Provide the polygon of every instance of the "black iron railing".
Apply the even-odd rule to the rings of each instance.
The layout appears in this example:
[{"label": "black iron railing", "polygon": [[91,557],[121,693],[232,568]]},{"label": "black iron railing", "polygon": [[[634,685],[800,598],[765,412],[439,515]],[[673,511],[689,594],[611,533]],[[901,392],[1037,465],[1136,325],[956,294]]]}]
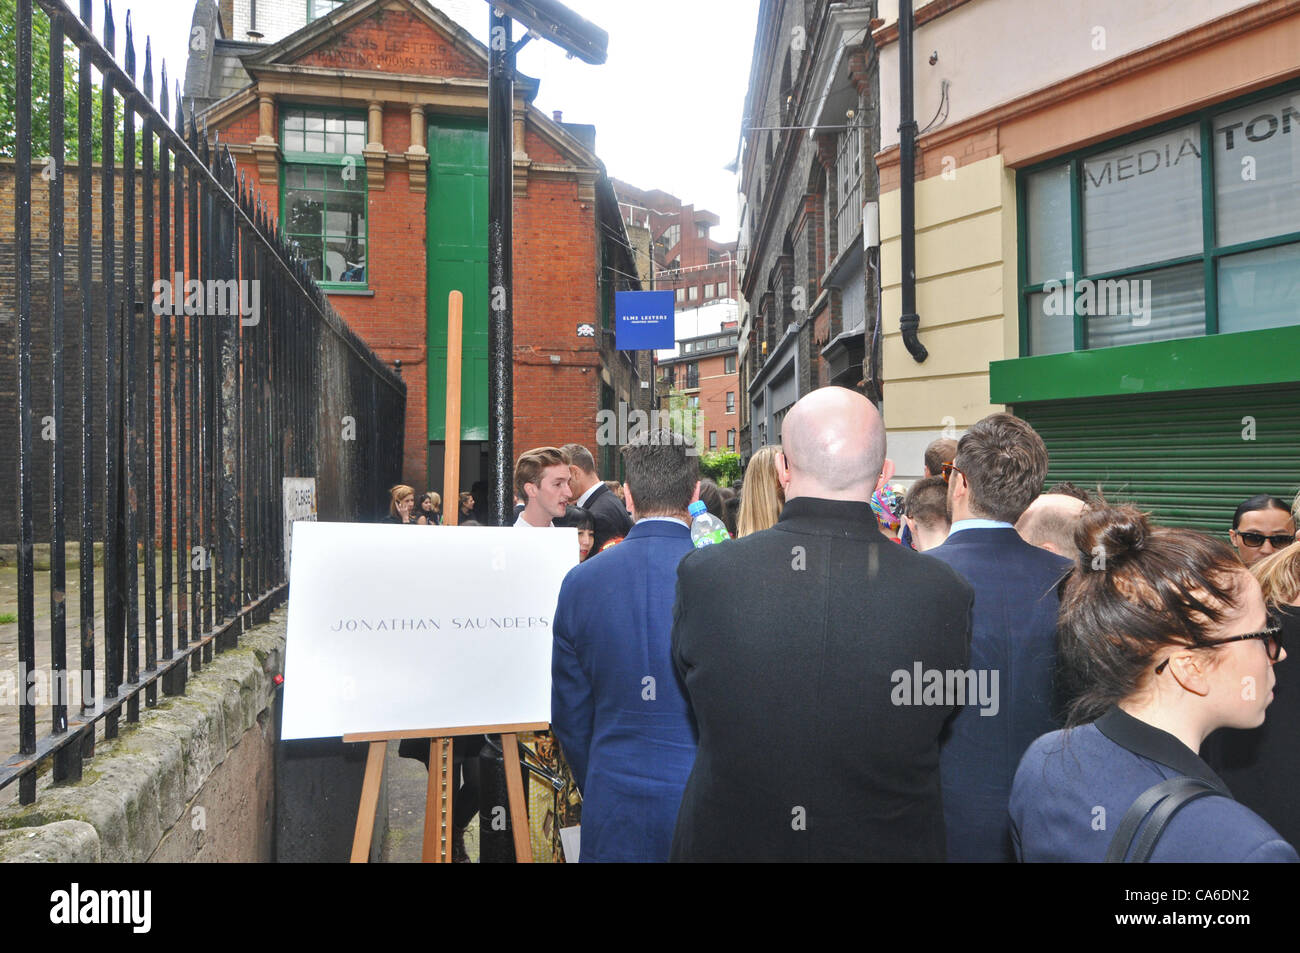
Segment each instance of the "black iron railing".
[{"label": "black iron railing", "polygon": [[[91,30],[91,0],[81,0],[80,18],[60,0],[17,0],[13,268],[0,279],[0,297],[13,301],[13,362],[0,361],[0,388],[16,391],[17,468],[0,477],[0,500],[14,500],[18,607],[18,752],[0,764],[0,789],[17,780],[22,804],[35,800],[38,774],[50,763],[53,783],[78,779],[99,727],[108,738],[163,694],[183,694],[187,678],[283,598],[286,588],[281,487],[285,476],[315,477],[321,518],[371,518],[400,474],[406,385],[341,321],[281,233],[277,219],[237,172],[231,154],[184,114],[178,86],[170,117],[165,64],[155,107],[151,51],[146,40],[142,86],[136,85],[136,60],[129,14],[122,66],[114,60],[114,15],[106,2],[102,45]],[[34,587],[37,526],[49,533],[49,659],[37,658]],[[66,529],[71,521],[79,540],[79,652],[75,672],[68,672]],[[66,62],[76,56],[76,209],[66,203],[65,176],[69,174],[64,95]],[[49,21],[49,92],[34,97],[33,68],[33,4]],[[48,157],[32,162],[33,102],[48,107]],[[51,731],[37,738],[37,681],[49,671]],[[48,203],[48,235],[33,235],[33,184]],[[64,218],[76,216],[75,278],[66,273]],[[96,625],[96,549],[102,547],[102,624]],[[75,372],[65,366],[65,316],[79,313],[79,328],[68,329]],[[54,688],[71,674],[80,679],[79,705]],[[102,95],[91,85],[92,66],[102,77]],[[98,171],[92,156],[98,118]],[[69,472],[67,450],[80,455]]]}]

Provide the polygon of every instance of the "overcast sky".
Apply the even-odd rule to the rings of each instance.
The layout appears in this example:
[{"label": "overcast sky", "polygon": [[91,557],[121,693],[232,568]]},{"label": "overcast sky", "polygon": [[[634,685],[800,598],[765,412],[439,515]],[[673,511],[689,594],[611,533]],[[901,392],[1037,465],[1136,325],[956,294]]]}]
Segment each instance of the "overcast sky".
[{"label": "overcast sky", "polygon": [[[735,158],[759,0],[566,0],[567,7],[609,32],[608,61],[603,66],[590,66],[566,55],[544,39],[530,42],[519,54],[518,70],[541,80],[536,105],[545,111],[563,110],[564,121],[595,124],[597,151],[611,175],[641,187],[661,189],[720,215],[720,225],[713,230],[715,241],[735,240],[737,224],[736,178],[722,168]],[[124,16],[130,10],[137,41],[138,70],[143,70],[143,34],[154,40],[155,70],[165,55],[170,77],[184,79],[183,63],[193,8],[193,0],[118,0],[114,4],[119,62],[124,48]],[[432,0],[482,39],[487,33],[487,3],[477,0]],[[95,33],[102,38],[102,0],[95,0]],[[516,23],[516,39],[524,32]]]}]

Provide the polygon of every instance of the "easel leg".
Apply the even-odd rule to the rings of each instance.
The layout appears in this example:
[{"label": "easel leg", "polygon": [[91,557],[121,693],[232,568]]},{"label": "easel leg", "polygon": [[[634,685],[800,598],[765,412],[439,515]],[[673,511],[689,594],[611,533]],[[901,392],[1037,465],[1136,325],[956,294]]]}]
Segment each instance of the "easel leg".
[{"label": "easel leg", "polygon": [[533,863],[533,858],[529,833],[521,769],[519,761],[517,735],[513,733],[505,733],[500,736],[506,777],[511,822],[517,863]]},{"label": "easel leg", "polygon": [[351,863],[368,863],[372,840],[385,756],[386,756],[387,741],[372,741],[369,746],[351,857]]},{"label": "easel leg", "polygon": [[448,738],[435,738],[430,740],[429,765],[426,795],[426,807],[422,854],[422,863],[450,863],[452,859],[452,799],[454,787],[454,764],[452,756],[452,741]]}]

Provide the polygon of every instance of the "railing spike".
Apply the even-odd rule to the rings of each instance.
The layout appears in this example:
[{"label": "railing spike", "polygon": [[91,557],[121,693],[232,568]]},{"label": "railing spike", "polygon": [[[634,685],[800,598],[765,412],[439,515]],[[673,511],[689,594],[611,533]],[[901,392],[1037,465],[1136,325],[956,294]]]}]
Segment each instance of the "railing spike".
[{"label": "railing spike", "polygon": [[142,82],[144,95],[151,105],[153,105],[153,82],[150,38],[146,35],[146,40],[144,58],[144,73]]},{"label": "railing spike", "polygon": [[131,9],[127,9],[125,24],[125,48],[124,55],[125,69],[134,84],[136,77],[136,68],[133,38]]},{"label": "railing spike", "polygon": [[168,98],[166,94],[167,86],[167,77],[165,56],[161,61],[160,72],[160,82],[159,86],[160,92],[160,113],[164,119],[170,121]]}]

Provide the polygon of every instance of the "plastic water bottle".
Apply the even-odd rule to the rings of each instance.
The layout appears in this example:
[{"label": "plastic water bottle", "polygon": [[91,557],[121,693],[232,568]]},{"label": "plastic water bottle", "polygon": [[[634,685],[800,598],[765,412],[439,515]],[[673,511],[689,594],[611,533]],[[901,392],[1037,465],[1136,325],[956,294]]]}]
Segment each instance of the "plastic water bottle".
[{"label": "plastic water bottle", "polygon": [[705,503],[698,500],[690,504],[688,513],[692,516],[691,535],[692,542],[695,548],[700,548],[729,540],[729,535],[723,522],[708,512]]}]

